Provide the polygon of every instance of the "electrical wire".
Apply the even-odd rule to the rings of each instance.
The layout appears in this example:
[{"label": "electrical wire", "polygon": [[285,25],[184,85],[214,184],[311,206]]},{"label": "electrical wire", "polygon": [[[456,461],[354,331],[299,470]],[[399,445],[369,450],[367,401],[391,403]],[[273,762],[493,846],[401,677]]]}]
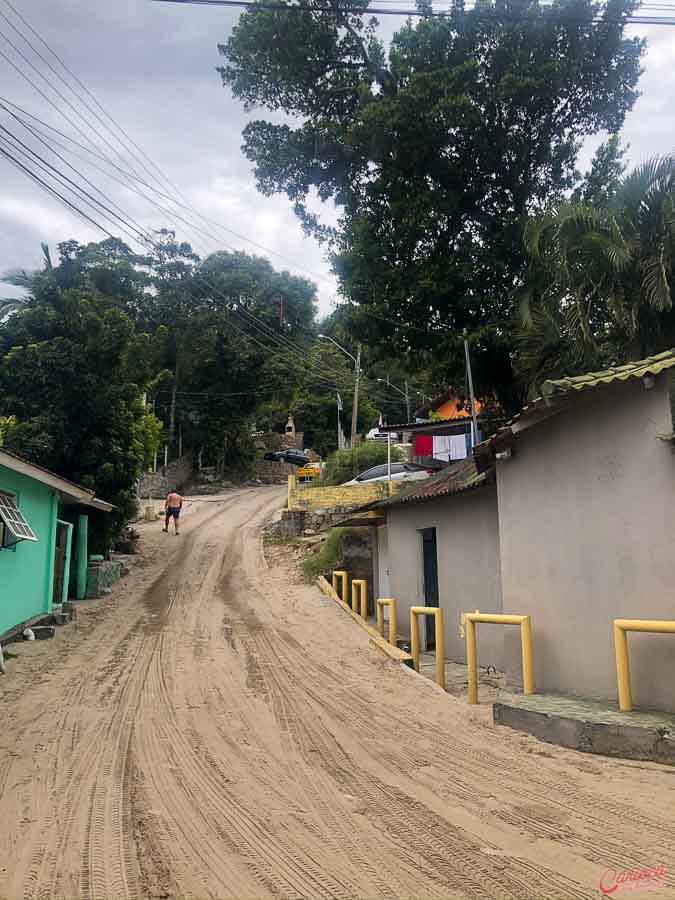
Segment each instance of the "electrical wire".
[{"label": "electrical wire", "polygon": [[[327,5],[322,6],[288,5],[290,4],[264,2],[263,0],[203,0],[152,0],[152,2],[158,2],[182,5],[196,5],[244,8],[255,11],[323,12],[336,14],[363,15],[392,15],[418,18],[436,17],[441,18],[454,14],[451,12],[422,12],[417,9],[404,8],[396,9],[382,6],[342,9]],[[641,25],[675,25],[675,18],[670,19],[635,15],[611,18],[599,15],[591,20],[595,23],[603,23]],[[492,18],[516,18],[517,14],[509,15],[506,11],[470,10],[474,16],[487,19]],[[557,18],[561,20],[580,20],[579,16],[567,15],[563,12],[543,9],[541,17]]]},{"label": "electrical wire", "polygon": [[[299,354],[299,358],[304,362],[306,362],[306,358],[305,356],[304,349],[294,344],[290,341],[284,336],[279,334],[268,326],[264,321],[259,319],[251,313],[244,307],[239,306],[233,309],[229,310],[230,311],[241,316],[241,318],[245,318],[250,325],[255,328],[257,332],[261,334],[269,340],[270,339],[274,341],[278,346],[283,348],[284,350],[288,350],[297,355]],[[40,91],[41,95],[51,103],[51,105],[55,107],[73,127],[75,127],[82,136],[90,143],[92,143],[90,138],[85,134],[82,131],[78,126],[73,123],[71,119],[51,101],[49,99],[42,91]],[[48,50],[53,53],[49,47],[49,46],[29,24],[26,21],[22,16],[20,16],[12,5],[8,0],[4,0],[7,4],[14,12],[18,14],[21,19],[31,30],[38,38]],[[54,68],[48,62],[44,57],[36,51],[32,43],[26,39],[24,35],[11,23],[14,29],[28,44],[43,62],[48,65],[51,71],[55,72]],[[9,42],[10,44],[32,68],[35,71],[45,80],[45,76],[28,60],[23,53],[22,54],[10,40]],[[145,244],[148,240],[142,233],[142,231],[139,231],[140,226],[132,220],[131,220],[134,224],[134,229],[136,232],[136,240],[140,240]],[[321,372],[321,370],[315,365],[311,363],[311,366],[316,372],[324,375],[324,377],[328,374],[331,379],[335,379],[335,373],[333,372],[328,373],[325,371]],[[71,85],[66,82],[61,76],[59,76],[60,80],[65,84],[77,99],[83,102],[79,94],[73,89]],[[12,62],[11,60],[8,60],[14,67],[18,71],[38,90],[40,90],[29,77],[16,66]],[[58,96],[60,96],[64,101],[68,103],[69,107],[79,115],[82,116],[79,113],[60,92],[57,91]],[[72,180],[68,179],[67,180],[67,176],[63,176],[63,173],[58,173],[59,183],[63,184],[64,178],[71,184],[73,184]],[[76,185],[75,186],[76,189],[87,198],[91,199],[91,195],[80,187]],[[97,155],[108,163],[116,166],[108,156],[99,154],[97,151]],[[71,170],[73,168],[62,156],[52,149],[56,156],[70,166]],[[97,205],[105,210],[110,211],[107,207],[101,205],[99,200],[93,200]],[[77,79],[78,83],[86,90],[89,95],[93,97],[93,95],[88,90],[79,79]],[[34,134],[35,133],[33,128],[23,121],[22,123],[24,127],[30,127]],[[92,127],[92,131],[96,134],[103,139],[101,135],[97,130]],[[61,65],[65,66],[62,60],[54,54],[53,54],[59,61]],[[161,209],[166,213],[169,213],[170,211],[163,207],[157,207]],[[153,192],[156,192],[156,189],[150,185],[147,185],[149,189],[153,190]],[[121,211],[120,207],[112,201],[111,202],[116,208]],[[170,202],[176,203],[175,198],[170,197]],[[40,139],[43,143],[46,143],[43,135]],[[5,20],[9,21],[4,14],[0,13]],[[101,109],[106,116],[107,114],[103,108],[98,104]],[[113,213],[118,220],[123,221],[120,217]],[[197,227],[192,223],[187,223],[192,227]],[[16,115],[10,111],[10,114],[16,118]],[[153,205],[157,206],[156,201],[152,201]],[[340,373],[340,377],[343,378],[344,377],[343,373]],[[64,135],[68,140],[73,140],[67,137],[69,136]],[[92,182],[86,179],[91,186]],[[97,116],[98,121],[101,121],[100,117]],[[261,346],[264,346],[258,341],[257,343]],[[71,73],[72,77],[76,78],[73,73]],[[138,173],[136,173],[135,177],[138,178]],[[149,200],[151,198],[147,198],[147,195],[143,195]],[[209,285],[212,289],[213,289],[213,285]],[[4,34],[3,36],[7,40],[8,40]],[[36,154],[29,150],[35,156]],[[37,158],[43,161],[41,157]],[[103,195],[100,190],[97,191]],[[149,157],[145,156],[149,161]],[[112,122],[114,120],[110,117]],[[128,235],[129,233],[127,230],[126,232]],[[109,128],[106,130],[111,131]],[[110,221],[109,217],[106,218]],[[208,236],[212,238],[213,240],[212,236]],[[70,73],[70,70],[67,71]],[[5,57],[7,59],[6,54]],[[128,152],[128,148],[126,148]],[[61,196],[57,194],[57,196]],[[148,242],[152,243],[151,241]]]},{"label": "electrical wire", "polygon": [[[228,233],[266,253],[276,256],[296,268],[324,282],[329,283],[324,277],[303,268],[293,260],[221,224],[208,219],[189,205],[179,190],[162,171],[138,146],[106,110],[78,77],[50,47],[47,43],[8,0],[3,0],[7,5],[40,41],[78,85],[82,88],[108,119],[160,174],[164,182],[164,190],[167,186],[182,198],[183,203],[179,204],[174,197],[165,194],[165,198],[198,216],[203,221]],[[36,54],[83,105],[107,130],[122,147],[123,143],[110,127],[106,125],[91,106],[54,68],[15,25],[10,22],[13,28]],[[58,89],[53,86],[50,82],[20,50],[0,30],[1,34],[22,58],[91,129],[102,140],[106,141],[98,130],[92,126]],[[28,78],[32,85],[78,132],[86,140],[92,140],[67,116]],[[157,176],[152,174],[142,160],[138,160],[138,154],[125,148],[131,157],[137,160],[148,174],[161,185]],[[23,77],[27,78],[26,74],[20,70],[8,56],[0,51],[0,53]],[[134,176],[126,175],[142,181],[133,166]],[[115,163],[106,155],[102,156],[110,165]],[[153,186],[145,183],[152,190],[157,190]],[[0,16],[9,21],[1,11]]]}]

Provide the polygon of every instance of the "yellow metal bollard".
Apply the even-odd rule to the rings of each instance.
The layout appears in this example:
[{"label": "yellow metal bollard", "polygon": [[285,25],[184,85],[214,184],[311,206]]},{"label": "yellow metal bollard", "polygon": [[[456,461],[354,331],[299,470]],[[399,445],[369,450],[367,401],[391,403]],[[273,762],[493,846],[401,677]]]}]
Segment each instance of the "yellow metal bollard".
[{"label": "yellow metal bollard", "polygon": [[358,594],[360,590],[360,614],[363,619],[367,619],[367,581],[364,579],[353,579],[351,589],[352,593],[351,600],[351,607],[354,612],[359,612],[358,605]]},{"label": "yellow metal bollard", "polygon": [[468,704],[478,704],[478,682],[476,636],[476,623],[515,625],[519,625],[521,633],[521,645],[523,680],[523,693],[527,695],[534,693],[534,675],[531,621],[530,616],[491,614],[482,614],[477,609],[475,613],[463,613],[461,617],[460,633],[464,632],[466,639],[466,648],[468,675]]},{"label": "yellow metal bollard", "polygon": [[384,607],[388,605],[389,611],[389,633],[388,642],[396,647],[396,629],[397,625],[396,620],[396,600],[393,598],[378,598],[376,601],[376,613],[377,627],[381,635],[384,637]]},{"label": "yellow metal bollard", "polygon": [[[346,604],[348,601],[347,597],[348,583],[348,573],[343,570],[334,570],[332,576],[332,586],[342,601]],[[342,579],[342,592],[338,591],[337,584],[338,579]]]},{"label": "yellow metal bollard", "polygon": [[438,607],[410,607],[411,653],[415,670],[419,672],[419,657],[420,651],[418,625],[417,620],[419,616],[428,615],[434,616],[435,622],[436,683],[445,690],[444,632],[443,625],[443,610]]},{"label": "yellow metal bollard", "polygon": [[641,620],[615,619],[613,625],[619,704],[620,711],[629,713],[633,710],[627,635],[627,631],[675,634],[675,621],[665,620]]}]

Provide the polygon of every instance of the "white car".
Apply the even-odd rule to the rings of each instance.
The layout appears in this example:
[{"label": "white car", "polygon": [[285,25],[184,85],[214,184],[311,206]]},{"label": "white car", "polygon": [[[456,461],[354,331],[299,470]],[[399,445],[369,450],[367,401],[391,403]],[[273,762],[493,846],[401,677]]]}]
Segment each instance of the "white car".
[{"label": "white car", "polygon": [[[372,428],[366,435],[366,440],[387,441],[389,437],[389,433],[380,431],[378,428]],[[391,433],[391,440],[392,444],[398,443],[400,439],[400,435],[397,433]]]},{"label": "white car", "polygon": [[[415,463],[406,463],[396,462],[391,464],[391,481],[408,481],[425,479],[436,471]],[[388,481],[388,464],[381,464],[365,471],[342,486],[348,486],[374,483]]]}]

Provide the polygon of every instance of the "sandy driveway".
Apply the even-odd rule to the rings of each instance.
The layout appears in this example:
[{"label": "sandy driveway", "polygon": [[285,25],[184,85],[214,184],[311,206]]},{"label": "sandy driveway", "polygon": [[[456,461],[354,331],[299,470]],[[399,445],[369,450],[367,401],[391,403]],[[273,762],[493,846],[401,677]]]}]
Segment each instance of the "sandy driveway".
[{"label": "sandy driveway", "polygon": [[141,526],[153,561],[136,569],[107,600],[83,605],[77,623],[60,630],[55,641],[21,646],[0,687],[0,896],[58,898],[194,897],[239,898],[513,898],[596,898],[604,870],[663,865],[669,870],[667,890],[634,896],[675,896],[675,772],[656,765],[617,762],[554,748],[486,723],[484,713],[440,693],[432,683],[400,669],[369,647],[366,634],[312,587],[287,584],[280,570],[266,569],[258,527],[279,505],[283,494],[274,487],[231,492],[225,499],[194,502],[187,510],[181,538],[161,534],[159,525]]}]

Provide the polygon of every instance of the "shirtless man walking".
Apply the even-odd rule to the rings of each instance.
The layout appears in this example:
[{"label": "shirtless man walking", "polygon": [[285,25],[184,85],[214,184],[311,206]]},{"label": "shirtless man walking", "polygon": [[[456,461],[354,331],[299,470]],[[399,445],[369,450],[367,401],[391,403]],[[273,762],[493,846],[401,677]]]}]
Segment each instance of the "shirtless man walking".
[{"label": "shirtless man walking", "polygon": [[162,530],[167,533],[171,517],[174,520],[175,534],[179,535],[179,520],[180,512],[182,508],[183,500],[182,496],[175,491],[170,491],[167,496],[165,503],[165,526]]}]

